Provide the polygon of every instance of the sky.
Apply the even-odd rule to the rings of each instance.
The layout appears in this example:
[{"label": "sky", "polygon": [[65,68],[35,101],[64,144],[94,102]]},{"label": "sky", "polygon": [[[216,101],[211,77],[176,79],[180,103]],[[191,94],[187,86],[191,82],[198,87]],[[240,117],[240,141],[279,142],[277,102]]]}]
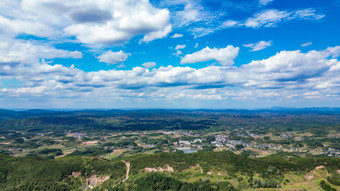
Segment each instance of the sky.
[{"label": "sky", "polygon": [[206,108],[210,109],[290,107],[340,107],[340,0],[334,0],[96,0],[0,0],[0,108],[17,109],[28,109],[39,108],[43,109],[122,108],[144,108],[185,109]]}]

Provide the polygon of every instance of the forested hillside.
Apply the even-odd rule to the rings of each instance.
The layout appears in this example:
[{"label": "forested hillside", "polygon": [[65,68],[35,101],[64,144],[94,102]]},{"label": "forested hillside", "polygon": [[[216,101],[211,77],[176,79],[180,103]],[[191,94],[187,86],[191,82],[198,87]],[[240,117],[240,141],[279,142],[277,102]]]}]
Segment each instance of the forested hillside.
[{"label": "forested hillside", "polygon": [[340,111],[336,110],[317,111],[301,110],[294,111],[276,110],[185,110],[132,110],[128,111],[122,110],[110,110],[106,111],[96,110],[67,111],[30,110],[18,112],[7,110],[0,110],[0,124],[0,131],[13,130],[24,130],[38,132],[72,130],[80,130],[93,131],[102,130],[117,131],[160,130],[176,130],[180,129],[187,130],[192,130],[207,129],[212,127],[225,128],[229,127],[234,128],[240,127],[247,128],[256,128],[256,127],[287,130],[296,129],[306,129],[317,128],[321,126],[340,126]]},{"label": "forested hillside", "polygon": [[242,111],[234,110],[145,110],[126,111],[122,110],[45,111],[41,110],[16,111],[0,110],[3,114],[0,121],[0,190],[12,191],[21,190],[114,190],[120,191],[167,190],[210,190],[303,190],[317,191],[321,190],[340,190],[340,115],[339,111],[307,110],[303,111],[265,110]]},{"label": "forested hillside", "polygon": [[190,154],[179,154],[161,153],[149,155],[136,155],[122,159],[118,159],[111,161],[100,158],[85,156],[73,156],[56,159],[44,159],[36,156],[12,157],[4,154],[0,154],[0,185],[3,190],[80,190],[84,189],[105,190],[225,190],[282,189],[298,189],[317,190],[320,186],[326,190],[340,189],[340,158],[292,158],[288,160],[276,157],[257,158],[253,159],[234,154],[230,152],[203,152]]}]

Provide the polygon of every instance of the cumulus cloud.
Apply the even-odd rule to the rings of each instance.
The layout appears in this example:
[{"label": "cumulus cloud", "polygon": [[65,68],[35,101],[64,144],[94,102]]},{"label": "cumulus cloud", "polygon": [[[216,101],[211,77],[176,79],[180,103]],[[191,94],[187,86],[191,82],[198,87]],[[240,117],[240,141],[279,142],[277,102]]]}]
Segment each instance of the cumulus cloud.
[{"label": "cumulus cloud", "polygon": [[326,56],[330,56],[334,58],[339,57],[340,55],[340,46],[336,46],[334,47],[330,47],[323,51],[321,52]]},{"label": "cumulus cloud", "polygon": [[147,43],[156,39],[160,39],[166,37],[172,30],[172,26],[170,25],[168,25],[161,30],[153,32],[151,32],[145,35],[143,39],[139,42],[147,42]]},{"label": "cumulus cloud", "polygon": [[188,54],[184,56],[181,60],[181,64],[185,64],[201,62],[212,60],[216,60],[217,61],[223,65],[233,65],[234,61],[233,61],[237,56],[240,48],[229,45],[227,47],[218,49],[218,48],[212,48],[207,47],[199,51],[192,54]]},{"label": "cumulus cloud", "polygon": [[98,9],[87,9],[85,10],[79,10],[73,11],[70,15],[71,19],[76,23],[104,23],[112,19],[112,13],[111,15],[110,11],[105,11]]},{"label": "cumulus cloud", "polygon": [[145,62],[147,63],[143,63],[142,65],[147,68],[151,68],[156,66],[156,62]]},{"label": "cumulus cloud", "polygon": [[8,39],[0,41],[0,63],[7,63],[17,64],[21,63],[30,64],[38,62],[41,59],[67,58],[71,58],[78,59],[83,57],[82,53],[78,51],[69,51],[55,48],[47,44],[36,43],[27,41],[19,40],[10,40]]},{"label": "cumulus cloud", "polygon": [[[56,58],[82,58],[82,53],[78,51],[70,51],[53,47],[52,40],[75,40],[92,46],[113,45],[123,43],[136,36],[146,43],[158,39],[167,37],[172,31],[172,27],[186,27],[197,37],[202,36],[223,28],[236,27],[248,27],[255,28],[276,26],[283,22],[288,22],[294,20],[302,20],[313,21],[322,19],[324,15],[311,8],[292,11],[284,11],[273,9],[264,10],[247,19],[239,21],[227,20],[219,27],[215,27],[212,23],[215,18],[220,17],[219,13],[213,14],[200,5],[199,1],[185,0],[167,1],[180,6],[179,11],[169,12],[167,8],[156,8],[147,0],[100,1],[90,0],[85,1],[51,0],[47,1],[35,0],[21,0],[11,1],[5,0],[0,3],[0,81],[7,79],[17,81],[17,85],[0,87],[0,101],[12,98],[18,100],[38,98],[37,104],[42,100],[53,100],[60,99],[63,104],[68,99],[72,104],[82,99],[83,103],[98,102],[105,104],[115,99],[120,100],[115,103],[123,103],[122,100],[130,100],[142,98],[146,100],[178,100],[182,99],[199,100],[276,99],[304,98],[313,99],[318,99],[322,97],[340,97],[340,63],[338,58],[340,53],[340,46],[330,47],[324,50],[304,52],[299,50],[293,51],[281,51],[271,57],[261,60],[256,60],[240,66],[232,66],[239,52],[239,48],[230,45],[224,48],[207,48],[185,55],[181,59],[181,64],[188,64],[213,60],[221,64],[197,68],[186,66],[175,67],[170,65],[166,67],[157,67],[155,62],[145,62],[142,66],[124,70],[117,69],[88,72],[78,69],[73,65],[66,67],[52,60]],[[109,64],[120,64],[117,68],[125,66],[122,63],[131,55],[120,50],[116,52],[109,50],[97,56],[99,61]],[[263,49],[271,45],[270,41],[261,41],[257,43],[243,45],[255,51]],[[177,45],[173,51],[177,50],[176,56],[180,56],[185,45]],[[44,39],[40,41],[19,39],[30,35],[37,36],[31,39]],[[182,34],[175,33],[171,38],[181,38]],[[172,14],[172,24],[170,24],[170,14]],[[199,46],[197,42],[195,48]]]},{"label": "cumulus cloud", "polygon": [[[340,63],[338,59],[340,52],[340,46],[330,47],[324,50],[304,52],[299,50],[293,51],[282,51],[268,58],[261,60],[256,60],[238,67],[229,67],[238,53],[238,47],[228,46],[224,48],[206,48],[192,54],[190,56],[186,55],[182,60],[191,63],[210,60],[215,60],[223,64],[219,66],[208,66],[199,69],[187,66],[177,67],[171,66],[155,68],[156,63],[152,62],[144,63],[142,67],[135,67],[130,70],[104,70],[89,72],[85,72],[72,66],[68,67],[42,61],[42,57],[36,56],[29,65],[25,63],[26,55],[15,61],[19,64],[10,64],[6,61],[0,63],[0,79],[15,79],[20,82],[20,86],[0,88],[1,99],[42,97],[50,99],[68,99],[72,101],[79,100],[86,102],[96,102],[100,100],[104,104],[118,98],[120,102],[141,98],[145,100],[184,100],[188,99],[205,100],[238,100],[295,99],[301,98],[308,99],[318,99],[340,95],[340,80],[339,76],[340,68]],[[122,55],[114,59],[110,55],[106,58],[109,63],[117,62],[125,59],[123,55],[127,54],[122,51],[116,52],[108,51],[103,54]],[[64,53],[52,56],[47,53],[41,54],[48,58],[58,56],[72,56],[71,52]],[[35,47],[35,44],[28,48]],[[57,51],[52,48],[52,52]]]},{"label": "cumulus cloud", "polygon": [[[171,30],[171,25],[169,25],[169,11],[165,9],[159,9],[155,8],[147,1],[126,1],[114,3],[107,3],[105,10],[112,11],[112,19],[103,24],[85,23],[79,23],[68,26],[65,30],[68,34],[75,35],[81,42],[93,44],[92,43],[110,44],[119,43],[128,40],[132,37],[139,34],[146,34],[142,41],[147,42],[166,36]],[[105,4],[99,4],[104,8]]]},{"label": "cumulus cloud", "polygon": [[128,53],[124,53],[121,49],[119,52],[113,52],[111,50],[104,52],[104,53],[97,57],[101,63],[102,62],[109,64],[118,64],[124,61],[128,58],[129,54]]},{"label": "cumulus cloud", "polygon": [[1,31],[0,29],[0,34],[5,35],[10,37],[14,37],[22,33],[32,35],[44,37],[52,36],[54,32],[52,28],[41,23],[36,23],[33,21],[29,21],[18,19],[11,19],[4,17],[0,15],[0,25]]},{"label": "cumulus cloud", "polygon": [[162,38],[171,32],[171,25],[169,24],[170,14],[167,9],[159,9],[152,6],[148,0],[133,0],[111,1],[98,1],[94,0],[84,1],[79,0],[71,1],[64,0],[56,1],[41,1],[37,0],[23,1],[16,1],[14,2],[6,0],[5,5],[1,5],[4,11],[0,17],[0,25],[2,29],[0,32],[9,35],[29,34],[41,37],[55,38],[66,37],[76,37],[80,42],[93,45],[113,45],[126,42],[134,36],[140,35],[144,35],[143,41],[148,42],[158,38]]},{"label": "cumulus cloud", "polygon": [[[284,84],[290,82],[297,83],[294,85],[299,85],[303,84],[301,82],[311,78],[316,78],[323,75],[329,71],[332,66],[337,65],[338,61],[334,59],[326,59],[330,54],[335,55],[335,54],[340,52],[339,50],[333,49],[336,51],[329,53],[327,50],[323,51],[312,51],[305,53],[300,52],[302,51],[282,51],[271,57],[263,60],[253,61],[250,63],[241,67],[242,69],[246,70],[248,75],[252,77],[253,84],[262,84],[268,86],[270,86],[274,84],[278,85],[278,83]],[[257,74],[262,73],[261,76]],[[260,81],[265,80],[262,82]]]},{"label": "cumulus cloud", "polygon": [[258,51],[266,48],[272,45],[272,42],[270,41],[259,41],[258,43],[254,43],[246,44],[242,45],[245,47],[251,48],[251,51]]}]

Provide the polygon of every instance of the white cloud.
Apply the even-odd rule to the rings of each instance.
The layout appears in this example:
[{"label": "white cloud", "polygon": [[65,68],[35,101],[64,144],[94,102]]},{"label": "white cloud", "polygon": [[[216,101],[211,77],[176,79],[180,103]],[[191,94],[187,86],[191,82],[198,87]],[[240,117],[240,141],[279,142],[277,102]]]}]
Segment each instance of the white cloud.
[{"label": "white cloud", "polygon": [[156,66],[156,62],[145,62],[147,63],[143,63],[142,65],[147,68],[152,68]]},{"label": "white cloud", "polygon": [[[61,65],[41,62],[26,64],[22,63],[15,65],[0,63],[0,79],[7,78],[15,78],[21,82],[20,86],[0,88],[0,95],[2,99],[16,98],[20,101],[24,98],[44,98],[53,100],[60,99],[64,102],[68,99],[76,105],[79,99],[86,103],[99,103],[106,105],[116,98],[121,103],[128,103],[143,96],[143,102],[148,100],[173,101],[193,99],[204,100],[228,100],[232,102],[238,100],[275,100],[279,101],[284,100],[311,99],[336,99],[340,93],[340,80],[339,76],[340,68],[340,62],[337,58],[340,53],[340,46],[318,51],[313,50],[305,53],[299,50],[293,51],[282,51],[266,59],[253,61],[238,67],[229,67],[233,59],[228,60],[229,64],[222,66],[209,66],[198,69],[190,67],[177,67],[171,66],[148,69],[150,66],[154,67],[153,63],[143,64],[144,67],[135,67],[130,70],[116,70],[85,72],[74,67],[66,67]],[[192,54],[191,57],[191,61],[203,61],[209,59],[226,61],[225,51],[228,47],[220,49],[207,48]],[[192,55],[199,54],[206,56],[203,58],[194,58]],[[229,46],[230,52],[237,51],[235,47]]]},{"label": "white cloud", "polygon": [[163,30],[161,30],[153,32],[146,34],[142,40],[140,41],[144,42],[148,42],[152,41],[156,39],[160,39],[165,37],[172,31],[172,27],[171,25],[167,25]]},{"label": "white cloud", "polygon": [[316,10],[310,8],[306,9],[298,10],[290,12],[284,11],[280,11],[276,9],[268,9],[261,12],[257,13],[252,17],[245,20],[243,24],[239,24],[244,26],[253,28],[268,27],[273,27],[277,26],[277,24],[281,22],[286,21],[297,19],[304,20],[319,20],[326,16],[325,15],[321,15],[316,13]]},{"label": "white cloud", "polygon": [[193,34],[195,38],[201,37],[212,33],[217,30],[217,28],[205,27],[196,27],[188,30]]},{"label": "white cloud", "polygon": [[272,42],[270,41],[259,41],[258,43],[254,43],[246,44],[242,45],[245,47],[251,48],[251,51],[258,51],[266,48],[272,45]]},{"label": "white cloud", "polygon": [[211,48],[207,47],[199,51],[192,54],[188,54],[184,56],[181,60],[181,64],[184,64],[202,62],[211,60],[215,60],[217,61],[223,65],[233,65],[234,61],[233,61],[237,56],[240,48],[229,45],[227,47],[218,49],[219,48],[215,48],[209,49]]},{"label": "white cloud", "polygon": [[123,0],[125,1],[113,2],[99,3],[105,11],[112,11],[112,18],[104,24],[100,23],[81,23],[68,26],[65,30],[68,34],[75,35],[81,42],[88,43],[113,44],[128,40],[132,37],[139,34],[146,34],[142,41],[148,42],[158,38],[162,38],[171,31],[171,25],[169,25],[169,11],[165,9],[160,9],[154,8],[148,1],[134,0],[136,1],[127,0]]},{"label": "white cloud", "polygon": [[11,19],[4,17],[0,15],[0,25],[1,31],[0,29],[0,34],[5,35],[12,37],[14,37],[18,35],[23,33],[36,36],[47,37],[53,35],[54,32],[53,29],[41,23],[36,23],[33,21],[27,21],[19,19]]},{"label": "white cloud", "polygon": [[312,45],[312,42],[308,42],[301,44],[301,47],[306,47]]},{"label": "white cloud", "polygon": [[[249,78],[253,80],[257,81],[257,84],[270,85],[269,82],[274,80],[276,84],[279,83],[285,84],[285,82],[292,82],[297,83],[294,85],[298,85],[300,81],[311,78],[320,76],[321,75],[330,69],[330,68],[338,63],[338,61],[334,59],[326,59],[331,54],[336,54],[336,52],[329,53],[328,51],[311,51],[304,53],[298,50],[299,51],[282,51],[271,57],[267,59],[254,61],[248,64],[241,67],[245,70]],[[265,80],[262,82],[260,81]]]},{"label": "white cloud", "polygon": [[[213,28],[215,28],[212,23],[222,16],[224,12],[206,10],[201,1],[189,0],[166,0],[162,3],[164,7],[169,7],[170,10],[174,10],[169,14],[171,14],[171,18],[174,28],[186,28],[196,37],[200,37],[208,34],[214,32]],[[205,27],[197,27],[198,24]]]},{"label": "white cloud", "polygon": [[111,50],[104,52],[104,53],[97,57],[101,63],[102,62],[109,64],[116,64],[120,63],[124,61],[128,58],[129,54],[125,53],[121,50],[118,52],[113,52]]},{"label": "white cloud", "polygon": [[121,63],[121,64],[118,65],[117,68],[123,68],[127,66],[125,65]]},{"label": "white cloud", "polygon": [[180,50],[186,48],[186,45],[182,44],[184,45],[178,45],[175,47],[176,53],[174,53],[172,54],[178,57],[183,54],[182,53]]},{"label": "white cloud", "polygon": [[264,6],[274,1],[275,0],[259,0],[259,3]]},{"label": "white cloud", "polygon": [[269,9],[271,10],[266,10],[256,14],[251,18],[249,18],[245,21],[244,25],[248,27],[257,28],[262,27],[260,26],[270,27],[277,26],[275,25],[283,20],[281,19],[288,18],[290,14],[285,11],[279,11],[275,9]]},{"label": "white cloud", "polygon": [[213,20],[216,16],[216,15],[208,11],[204,10],[203,6],[199,4],[199,1],[189,0],[179,0],[175,1],[168,1],[168,6],[177,5],[184,5],[184,9],[180,11],[175,11],[173,14],[173,19],[176,27],[188,26],[189,25],[193,23],[200,22],[204,21],[204,22]]},{"label": "white cloud", "polygon": [[177,45],[175,48],[176,50],[183,49],[187,46],[183,44],[184,45]]},{"label": "white cloud", "polygon": [[195,47],[196,49],[199,45],[199,43],[195,43],[194,49]]},{"label": "white cloud", "polygon": [[0,27],[7,30],[1,30],[2,33],[6,33],[7,36],[15,36],[21,34],[28,34],[41,37],[58,38],[76,37],[80,42],[93,45],[114,45],[126,42],[131,38],[138,35],[144,35],[144,41],[146,42],[166,36],[171,30],[170,19],[170,12],[166,9],[159,9],[152,6],[148,0],[138,0],[104,1],[90,0],[86,1],[78,0],[71,1],[65,0],[58,0],[44,1],[36,0],[12,1],[5,0],[4,5],[1,5],[2,14],[0,17]]},{"label": "white cloud", "polygon": [[340,55],[340,46],[336,46],[334,47],[330,47],[323,51],[322,53],[326,56],[330,56],[334,58],[339,57]]},{"label": "white cloud", "polygon": [[178,57],[183,54],[182,53],[180,50],[177,50],[176,53],[174,53],[172,54]]},{"label": "white cloud", "polygon": [[175,34],[170,37],[173,38],[179,38],[183,37],[183,34],[181,34],[175,33]]},{"label": "white cloud", "polygon": [[304,20],[319,20],[325,17],[325,15],[323,15],[317,14],[315,9],[309,8],[308,9],[298,10],[294,12],[290,13],[293,15],[290,17]]},{"label": "white cloud", "polygon": [[203,19],[200,14],[200,10],[203,9],[199,6],[196,6],[192,3],[187,3],[189,4],[185,5],[184,10],[177,13],[177,17],[179,17],[180,22],[179,24],[180,26],[189,24],[189,23],[193,22],[197,22],[203,20]]},{"label": "white cloud", "polygon": [[214,32],[218,30],[235,27],[248,27],[257,29],[263,27],[277,27],[279,23],[297,20],[316,21],[321,19],[325,17],[325,15],[317,13],[316,9],[310,8],[306,8],[308,9],[304,9],[292,11],[280,11],[276,9],[267,9],[253,15],[253,16],[242,21],[228,20],[224,21],[223,23],[216,27],[198,27],[190,29],[190,30],[196,37],[200,37]]},{"label": "white cloud", "polygon": [[20,64],[18,63],[32,64],[37,62],[41,59],[66,58],[73,58],[75,59],[82,58],[82,53],[78,51],[69,51],[55,48],[49,45],[20,40],[2,40],[0,43],[0,63],[9,63]]},{"label": "white cloud", "polygon": [[221,25],[220,27],[222,28],[226,28],[238,26],[239,23],[237,21],[231,20],[226,20],[228,21],[224,21]]}]

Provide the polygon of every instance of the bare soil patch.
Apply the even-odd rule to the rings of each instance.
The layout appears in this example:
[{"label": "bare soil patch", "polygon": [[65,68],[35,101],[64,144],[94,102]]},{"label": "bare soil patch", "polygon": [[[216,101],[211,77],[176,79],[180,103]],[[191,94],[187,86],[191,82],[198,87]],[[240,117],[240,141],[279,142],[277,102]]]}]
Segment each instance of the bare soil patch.
[{"label": "bare soil patch", "polygon": [[168,167],[164,168],[160,167],[154,168],[148,168],[148,167],[144,169],[146,172],[174,172],[174,169],[168,165],[165,165]]},{"label": "bare soil patch", "polygon": [[86,183],[87,185],[92,187],[92,188],[97,186],[101,184],[110,178],[110,176],[102,176],[100,177],[96,175],[92,175],[92,176],[86,179]]},{"label": "bare soil patch", "polygon": [[72,172],[72,176],[76,178],[80,176],[81,174],[81,172]]}]

